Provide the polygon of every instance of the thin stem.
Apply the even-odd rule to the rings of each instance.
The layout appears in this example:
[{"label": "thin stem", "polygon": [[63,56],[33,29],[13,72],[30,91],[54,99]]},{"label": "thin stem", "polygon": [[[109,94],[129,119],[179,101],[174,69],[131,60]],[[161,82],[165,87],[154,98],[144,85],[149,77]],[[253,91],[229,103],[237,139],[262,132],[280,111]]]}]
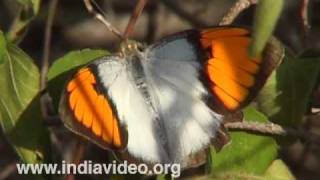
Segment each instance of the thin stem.
[{"label": "thin stem", "polygon": [[147,1],[148,0],[139,0],[132,14],[128,24],[125,31],[123,35],[124,39],[127,39],[134,29],[134,27],[138,18],[141,14],[144,8]]},{"label": "thin stem", "polygon": [[[40,76],[40,90],[43,91],[44,91],[47,86],[47,76],[49,65],[50,52],[51,46],[52,26],[54,21],[55,13],[57,8],[58,2],[58,0],[51,0],[49,5],[49,9],[46,26],[45,28],[44,41],[43,57],[42,60]],[[48,117],[48,114],[47,103],[45,95],[44,94],[41,98],[41,110],[44,117],[44,118]]]},{"label": "thin stem", "polygon": [[[76,145],[74,150],[76,151],[73,155],[72,164],[74,164],[79,165],[84,156],[86,148],[86,142],[85,144],[82,140],[78,140],[77,144]],[[74,180],[75,178],[74,174],[70,174],[65,177],[65,180]]]},{"label": "thin stem", "polygon": [[248,122],[245,121],[241,122],[233,122],[227,123],[223,126],[228,129],[247,130],[249,131],[263,133],[263,134],[280,135],[287,135],[287,131],[281,126],[273,123],[266,123]]},{"label": "thin stem", "polygon": [[301,19],[303,26],[304,31],[305,33],[309,31],[307,30],[309,30],[311,26],[310,26],[308,18],[308,12],[309,0],[301,0],[301,6],[300,11]]},{"label": "thin stem", "polygon": [[96,19],[105,25],[109,31],[116,35],[119,39],[123,39],[122,35],[121,35],[120,31],[113,26],[107,21],[103,15],[94,10],[94,9],[91,3],[91,0],[83,0],[86,8],[90,14],[92,14],[94,17]]},{"label": "thin stem", "polygon": [[16,162],[12,162],[14,163],[11,163],[7,165],[2,167],[0,173],[0,179],[7,179],[13,174],[17,171],[16,164]]},{"label": "thin stem", "polygon": [[41,80],[40,84],[41,90],[44,90],[46,86],[47,80],[47,75],[49,64],[50,53],[51,43],[52,27],[55,15],[56,10],[57,8],[58,0],[51,0],[49,5],[49,9],[46,26],[45,29],[44,42],[44,46],[42,62],[41,69]]},{"label": "thin stem", "polygon": [[250,122],[244,121],[242,122],[232,122],[224,124],[224,127],[230,130],[249,131],[251,132],[264,134],[269,135],[274,135],[287,136],[296,137],[302,140],[306,141],[320,145],[320,136],[312,133],[287,127],[283,127],[280,125],[272,123],[266,123]]},{"label": "thin stem", "polygon": [[244,10],[248,8],[253,4],[256,4],[257,2],[257,0],[237,0],[237,2],[231,7],[227,13],[222,19],[219,24],[220,25],[230,25],[240,13]]}]

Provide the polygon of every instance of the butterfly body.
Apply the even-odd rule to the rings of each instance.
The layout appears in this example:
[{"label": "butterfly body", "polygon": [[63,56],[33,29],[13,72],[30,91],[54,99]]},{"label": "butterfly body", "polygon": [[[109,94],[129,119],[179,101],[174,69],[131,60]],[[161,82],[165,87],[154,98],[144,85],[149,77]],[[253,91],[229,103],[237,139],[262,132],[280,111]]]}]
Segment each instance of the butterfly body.
[{"label": "butterfly body", "polygon": [[[257,83],[257,75],[264,69],[260,59],[252,59],[247,55],[246,50],[248,43],[248,31],[238,28],[221,28],[206,31],[190,30],[167,37],[148,47],[143,47],[138,43],[130,42],[123,45],[119,55],[106,56],[94,61],[86,67],[78,71],[68,83],[61,102],[60,111],[66,125],[73,131],[91,140],[102,147],[120,151],[125,151],[135,158],[151,164],[158,163],[177,163],[184,164],[187,158],[208,147],[220,127],[224,117],[223,113],[215,111],[215,106],[222,106],[228,113],[239,109],[250,95],[250,89],[254,89]],[[238,56],[239,62],[233,59],[226,53],[232,53],[233,49]],[[276,59],[280,59],[280,55],[277,55]],[[236,44],[232,45],[233,42],[241,42]]]}]

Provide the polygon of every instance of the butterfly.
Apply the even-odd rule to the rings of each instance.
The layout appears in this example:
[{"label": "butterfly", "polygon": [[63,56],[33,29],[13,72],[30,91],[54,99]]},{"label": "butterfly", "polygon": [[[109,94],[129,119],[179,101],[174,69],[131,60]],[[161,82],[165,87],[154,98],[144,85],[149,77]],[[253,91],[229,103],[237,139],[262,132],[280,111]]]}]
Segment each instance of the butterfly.
[{"label": "butterfly", "polygon": [[61,99],[59,111],[66,127],[72,131],[88,139],[103,148],[118,152],[125,152],[134,158],[150,164],[161,163],[179,163],[187,167],[186,159],[191,156],[207,148],[216,136],[218,130],[221,126],[225,116],[238,111],[252,101],[264,84],[268,77],[283,58],[283,49],[281,45],[275,38],[271,38],[263,52],[260,56],[254,58],[250,57],[247,50],[250,42],[250,33],[247,29],[240,27],[227,27],[222,26],[200,30],[188,30],[168,36],[149,46],[133,41],[126,41],[122,44],[120,53],[99,58],[77,71],[67,83]]}]

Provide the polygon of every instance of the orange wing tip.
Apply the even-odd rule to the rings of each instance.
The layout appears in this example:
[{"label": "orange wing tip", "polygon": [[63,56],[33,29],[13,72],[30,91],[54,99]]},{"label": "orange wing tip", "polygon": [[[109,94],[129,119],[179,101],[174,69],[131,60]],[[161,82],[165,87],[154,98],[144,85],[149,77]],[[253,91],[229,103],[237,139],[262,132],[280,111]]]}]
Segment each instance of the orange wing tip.
[{"label": "orange wing tip", "polygon": [[259,70],[259,65],[256,61],[252,61],[252,58],[250,57],[248,52],[249,38],[243,37],[229,37],[227,38],[222,38],[212,42],[211,49],[212,57],[213,57],[230,64],[230,66],[237,66],[249,72],[254,74],[258,72]]},{"label": "orange wing tip", "polygon": [[68,83],[67,87],[67,91],[69,92],[73,90],[78,86],[81,81],[88,80],[88,78],[90,78],[89,80],[95,79],[94,78],[92,74],[91,74],[89,69],[87,68],[82,68],[84,69],[80,69],[76,74],[72,80]]},{"label": "orange wing tip", "polygon": [[[102,135],[102,126],[100,122],[95,119],[93,119],[92,122],[92,130],[95,135],[99,137],[103,136]],[[92,118],[94,118],[93,116]]]},{"label": "orange wing tip", "polygon": [[[121,138],[121,134],[119,133],[115,133],[115,135],[113,139],[113,143],[116,147],[120,148],[125,146],[124,145],[123,138]],[[114,126],[114,132],[121,132],[121,130],[120,130],[118,125],[116,126]]]},{"label": "orange wing tip", "polygon": [[201,31],[201,37],[204,38],[211,39],[215,39],[224,37],[237,36],[244,36],[249,34],[249,31],[243,28],[231,27],[218,27],[216,28],[212,28],[206,29]]},{"label": "orange wing tip", "polygon": [[80,122],[82,121],[82,117],[84,112],[83,107],[84,106],[80,103],[82,102],[78,102],[75,107],[74,112],[73,112],[75,116],[75,119]]},{"label": "orange wing tip", "polygon": [[227,109],[232,111],[233,110],[237,109],[240,105],[241,104],[226,93],[220,88],[216,86],[213,86],[212,91],[216,94],[219,99]]},{"label": "orange wing tip", "polygon": [[77,72],[71,81],[67,85],[67,102],[72,113],[74,117],[74,120],[81,124],[84,127],[90,130],[90,131],[94,136],[112,147],[119,148],[124,147],[124,143],[122,139],[121,132],[119,127],[117,118],[115,117],[111,107],[107,99],[103,95],[98,93],[95,88],[96,80],[93,74],[89,68],[83,68]]},{"label": "orange wing tip", "polygon": [[245,71],[240,68],[233,66],[228,63],[225,62],[214,58],[209,60],[207,65],[208,73],[212,74],[215,76],[224,76],[228,77],[233,80],[247,88],[249,88],[253,86],[255,82],[255,77],[251,74]]},{"label": "orange wing tip", "polygon": [[216,73],[220,73],[220,71],[214,71],[214,68],[212,68],[209,66],[207,66],[207,73],[209,77],[210,80],[217,86],[222,89],[228,94],[235,99],[240,102],[244,101],[247,96],[248,96],[249,92],[250,91],[233,80],[225,76],[223,73],[219,74],[214,74]]},{"label": "orange wing tip", "polygon": [[72,92],[69,96],[69,106],[71,109],[72,110],[76,109],[75,108],[80,95],[78,91],[76,90],[72,91]]},{"label": "orange wing tip", "polygon": [[92,122],[93,120],[92,117],[93,119],[92,114],[89,110],[88,112],[88,108],[87,110],[86,108],[83,116],[82,123],[86,128],[91,128],[92,126]]},{"label": "orange wing tip", "polygon": [[225,37],[238,36],[245,36],[249,34],[248,30],[241,28],[223,27],[219,27],[221,28],[212,28],[201,31],[201,37],[200,41],[202,45],[203,48],[206,49],[211,45],[212,41],[213,40]]}]

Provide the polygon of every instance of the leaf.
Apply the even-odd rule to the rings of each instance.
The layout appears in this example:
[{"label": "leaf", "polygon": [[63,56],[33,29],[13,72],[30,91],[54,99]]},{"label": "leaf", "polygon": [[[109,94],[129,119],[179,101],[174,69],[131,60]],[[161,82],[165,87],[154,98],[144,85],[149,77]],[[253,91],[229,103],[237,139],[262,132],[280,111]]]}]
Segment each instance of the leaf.
[{"label": "leaf", "polygon": [[264,176],[266,180],[295,180],[295,178],[292,174],[289,169],[283,161],[279,159],[278,159],[274,161],[273,162],[267,170]]},{"label": "leaf", "polygon": [[15,0],[18,2],[23,6],[30,7],[32,8],[34,15],[36,15],[38,13],[41,1],[42,0]]},{"label": "leaf", "polygon": [[17,43],[22,39],[23,35],[26,31],[27,27],[29,24],[34,18],[38,13],[39,11],[41,0],[16,0],[19,4],[19,10],[18,8],[17,14],[9,30],[6,34],[8,40],[12,42]]},{"label": "leaf", "polygon": [[162,174],[161,175],[157,175],[156,178],[156,180],[166,180],[166,175]]},{"label": "leaf", "polygon": [[[227,145],[218,153],[212,149],[211,154],[211,172],[213,175],[229,173],[243,173],[253,175],[262,175],[277,155],[277,144],[273,138],[261,135],[251,133],[247,132],[240,132],[235,131],[230,133],[231,137],[230,136],[231,142]],[[246,121],[268,122],[266,117],[262,114],[257,111],[252,107],[247,107],[244,111],[244,116]]]},{"label": "leaf", "polygon": [[261,91],[257,98],[258,106],[260,111],[267,115],[271,121],[275,122],[281,125],[290,126],[295,126],[299,125],[307,108],[312,91],[312,90],[315,85],[320,69],[320,58],[310,58],[298,59],[291,56],[287,55],[283,62],[275,72],[271,76],[264,87]]},{"label": "leaf", "polygon": [[6,49],[6,45],[5,38],[2,32],[0,30],[0,65],[4,62],[4,58],[3,57],[5,54]]},{"label": "leaf", "polygon": [[102,50],[94,50],[86,49],[84,50],[71,52],[55,61],[49,70],[48,75],[48,89],[53,101],[54,107],[58,107],[60,96],[65,85],[66,81],[70,76],[77,69],[81,66],[85,65],[96,58],[104,56],[108,54],[106,51]]},{"label": "leaf", "polygon": [[50,140],[48,131],[41,118],[41,114],[39,106],[39,72],[37,68],[33,63],[31,58],[27,56],[24,52],[11,43],[6,42],[4,51],[5,53],[1,60],[3,62],[0,66],[0,119],[1,127],[5,135],[21,159],[25,163],[42,163],[50,159]]},{"label": "leaf", "polygon": [[280,15],[282,10],[284,1],[282,0],[259,0],[258,3],[256,10],[253,28],[253,32],[252,37],[253,39],[250,45],[249,50],[251,56],[254,57],[261,54],[265,46],[272,34]]}]

